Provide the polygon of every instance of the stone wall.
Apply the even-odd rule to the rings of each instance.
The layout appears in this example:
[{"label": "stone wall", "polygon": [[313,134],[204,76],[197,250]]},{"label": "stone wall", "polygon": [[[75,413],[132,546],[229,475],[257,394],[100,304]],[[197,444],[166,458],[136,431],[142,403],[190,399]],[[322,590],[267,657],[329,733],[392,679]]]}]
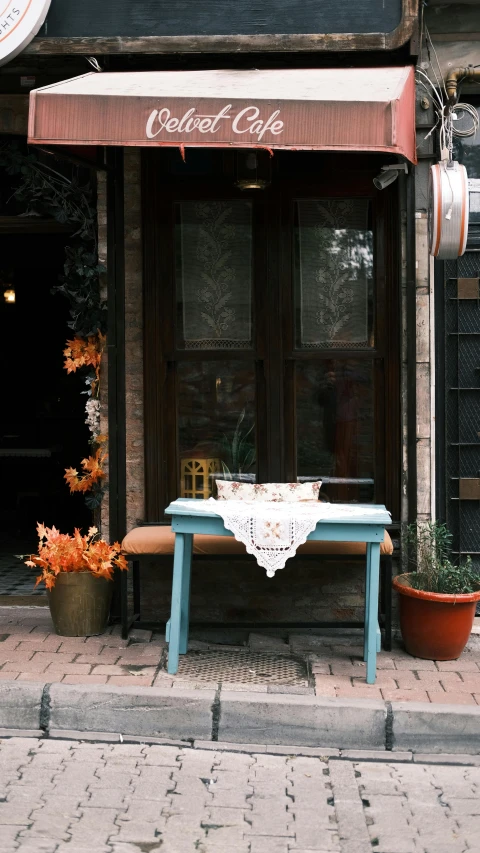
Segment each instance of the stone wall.
[{"label": "stone wall", "polygon": [[[98,261],[106,268],[107,264],[107,205],[106,172],[97,172],[97,216],[98,238]],[[102,359],[100,385],[100,427],[102,435],[108,435],[108,348],[105,348]],[[108,542],[109,538],[109,495],[107,487],[100,511],[100,527],[102,535]],[[101,278],[101,298],[107,300],[107,286],[106,273]],[[108,457],[103,466],[108,479]]]},{"label": "stone wall", "polygon": [[[313,558],[295,558],[287,562],[285,569],[279,571],[270,579],[253,558],[229,558],[224,560],[203,558],[192,560],[191,622],[241,623],[256,622],[269,624],[273,622],[292,623],[351,621],[362,621],[364,610],[364,568],[361,562],[330,562]],[[142,619],[162,622],[169,619],[172,575],[172,557],[142,563],[141,576]]]},{"label": "stone wall", "polygon": [[[135,526],[139,520],[144,520],[144,446],[143,423],[143,322],[142,267],[143,261],[141,227],[141,193],[140,152],[134,147],[125,151],[124,175],[125,189],[124,222],[125,226],[125,302],[126,408],[127,412],[126,429],[127,531]],[[98,180],[97,203],[99,261],[107,266],[107,228],[106,175],[101,171]],[[102,362],[101,389],[101,432],[108,435],[108,341]],[[102,503],[101,518],[102,533],[107,539],[109,535],[108,515],[109,506],[108,490]],[[106,299],[106,275],[102,280],[102,297]],[[108,459],[105,467],[108,475]]]},{"label": "stone wall", "polygon": [[138,148],[126,148],[125,153],[125,212],[125,339],[126,361],[126,408],[127,412],[126,435],[127,531],[145,518],[144,501],[145,490],[144,483],[144,418],[143,395],[143,298],[142,293],[143,263],[141,223],[141,171],[140,152]]}]

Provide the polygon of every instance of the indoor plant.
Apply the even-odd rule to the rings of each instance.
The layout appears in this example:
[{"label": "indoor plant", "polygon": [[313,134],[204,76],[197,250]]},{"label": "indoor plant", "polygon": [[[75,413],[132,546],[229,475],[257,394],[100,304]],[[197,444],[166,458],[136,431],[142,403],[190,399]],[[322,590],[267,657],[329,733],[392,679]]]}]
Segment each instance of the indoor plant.
[{"label": "indoor plant", "polygon": [[65,636],[83,636],[99,634],[105,630],[108,620],[112,591],[112,581],[115,567],[126,571],[127,563],[118,543],[111,545],[99,538],[97,528],[91,527],[85,536],[76,528],[73,535],[60,533],[55,527],[50,528],[38,523],[37,530],[39,538],[38,554],[30,556],[25,562],[30,567],[40,569],[41,573],[37,578],[36,584],[45,583],[53,623],[57,634]]},{"label": "indoor plant", "polygon": [[437,522],[432,522],[422,525],[410,525],[408,529],[409,560],[413,565],[414,571],[397,576],[392,583],[399,595],[400,623],[406,650],[416,657],[434,660],[451,660],[459,657],[467,643],[472,627],[476,605],[480,598],[480,576],[474,571],[470,557],[461,565],[454,564],[450,558],[451,535],[445,525]]}]

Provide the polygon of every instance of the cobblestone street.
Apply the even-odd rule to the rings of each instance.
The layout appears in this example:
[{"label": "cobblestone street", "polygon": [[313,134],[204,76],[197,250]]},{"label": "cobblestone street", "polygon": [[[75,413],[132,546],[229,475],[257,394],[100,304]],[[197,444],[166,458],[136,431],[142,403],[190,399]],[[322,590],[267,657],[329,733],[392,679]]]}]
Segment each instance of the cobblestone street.
[{"label": "cobblestone street", "polygon": [[334,760],[329,758],[203,750],[171,745],[113,744],[13,737],[0,742],[0,853],[155,853],[291,853],[368,853],[461,853],[480,850],[480,766],[456,766],[391,762]]}]

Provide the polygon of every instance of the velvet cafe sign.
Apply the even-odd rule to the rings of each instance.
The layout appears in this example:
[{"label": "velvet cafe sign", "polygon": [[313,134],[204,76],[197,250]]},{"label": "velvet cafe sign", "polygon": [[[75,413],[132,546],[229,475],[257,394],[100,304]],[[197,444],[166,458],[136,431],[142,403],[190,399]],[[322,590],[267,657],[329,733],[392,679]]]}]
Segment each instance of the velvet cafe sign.
[{"label": "velvet cafe sign", "polygon": [[186,141],[193,136],[202,138],[206,141],[215,140],[215,136],[236,137],[249,138],[253,142],[261,142],[272,136],[277,136],[283,132],[284,122],[279,118],[280,110],[269,111],[262,114],[258,107],[250,105],[238,110],[232,111],[232,104],[227,104],[212,114],[206,114],[203,110],[199,113],[194,106],[184,112],[173,111],[166,107],[151,112],[146,123],[146,138],[152,140],[160,136],[163,140],[167,141],[169,135],[173,135]]},{"label": "velvet cafe sign", "polygon": [[21,52],[37,34],[45,19],[50,6],[51,0],[9,0],[0,0],[0,66],[5,64]]}]

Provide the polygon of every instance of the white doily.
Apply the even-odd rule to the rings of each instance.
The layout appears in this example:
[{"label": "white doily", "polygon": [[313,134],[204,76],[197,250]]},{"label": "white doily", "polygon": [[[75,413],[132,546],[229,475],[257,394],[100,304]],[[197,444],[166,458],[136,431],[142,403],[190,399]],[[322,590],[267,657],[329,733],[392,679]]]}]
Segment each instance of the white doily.
[{"label": "white doily", "polygon": [[191,501],[176,500],[175,504],[189,510],[202,511],[219,515],[223,520],[225,527],[233,533],[236,539],[244,544],[248,553],[255,557],[259,565],[265,568],[268,577],[273,577],[276,571],[285,567],[286,561],[295,555],[299,546],[305,542],[320,520],[326,520],[330,518],[352,520],[380,517],[383,522],[385,518],[385,510],[376,507],[316,502],[262,502],[235,500],[219,501],[211,498],[207,500],[194,500],[194,508]]}]

